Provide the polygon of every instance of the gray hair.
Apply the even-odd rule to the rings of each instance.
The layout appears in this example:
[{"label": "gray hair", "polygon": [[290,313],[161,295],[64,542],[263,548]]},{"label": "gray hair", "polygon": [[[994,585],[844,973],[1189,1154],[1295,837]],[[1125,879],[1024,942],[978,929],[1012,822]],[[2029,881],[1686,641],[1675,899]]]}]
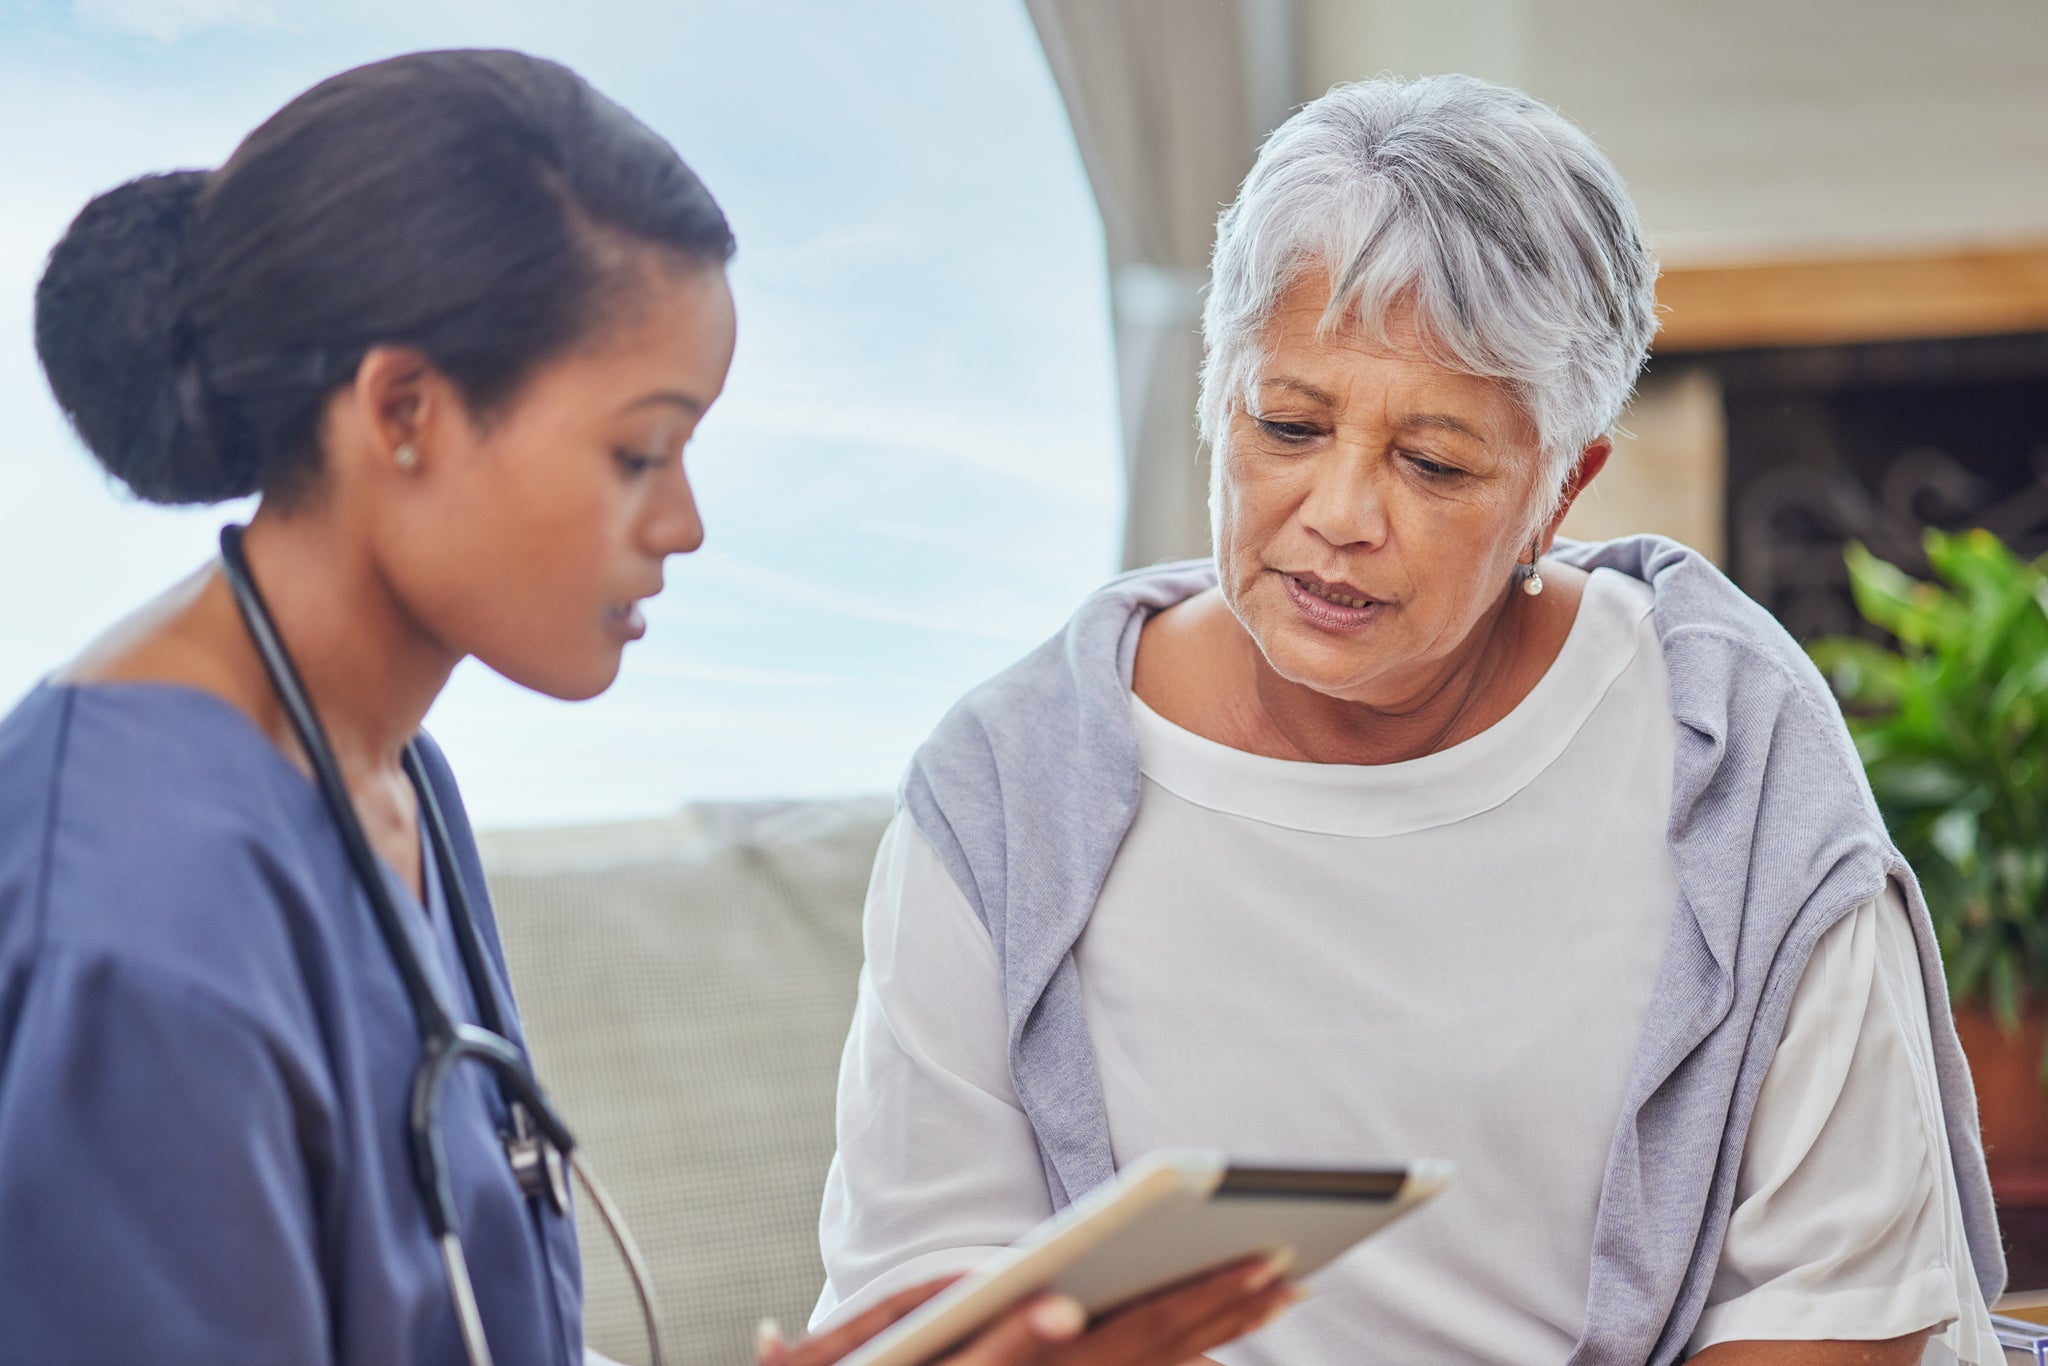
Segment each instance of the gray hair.
[{"label": "gray hair", "polygon": [[1462,75],[1403,81],[1383,78],[1338,86],[1294,115],[1268,138],[1236,201],[1221,215],[1203,319],[1204,355],[1199,412],[1203,440],[1216,452],[1234,398],[1245,398],[1263,361],[1255,341],[1285,287],[1316,265],[1329,272],[1332,296],[1321,325],[1327,330],[1351,320],[1384,343],[1390,311],[1411,305],[1426,356],[1449,369],[1502,381],[1519,398],[1537,428],[1546,500],[1535,523],[1554,513],[1578,453],[1618,421],[1655,332],[1655,261],[1642,242],[1638,217],[1616,170],[1585,134],[1552,108],[1518,91]]}]

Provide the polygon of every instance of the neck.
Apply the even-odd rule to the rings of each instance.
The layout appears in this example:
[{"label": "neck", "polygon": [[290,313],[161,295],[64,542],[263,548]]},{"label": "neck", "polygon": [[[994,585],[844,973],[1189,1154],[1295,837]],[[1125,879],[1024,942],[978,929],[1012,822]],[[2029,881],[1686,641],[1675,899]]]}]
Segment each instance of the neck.
[{"label": "neck", "polygon": [[1384,695],[1366,701],[1335,697],[1280,676],[1248,636],[1255,698],[1269,733],[1297,758],[1320,763],[1373,765],[1409,761],[1447,748],[1484,731],[1510,711],[1526,688],[1515,686],[1515,661],[1524,654],[1533,615],[1521,594],[1504,591],[1456,651],[1424,672],[1397,681]]},{"label": "neck", "polygon": [[[396,774],[403,754],[460,657],[430,634],[399,600],[357,536],[350,536],[335,516],[296,515],[263,508],[252,521],[242,541],[252,575],[352,789]],[[262,711],[267,728],[291,754],[298,748],[266,676],[252,680],[271,704]],[[228,600],[235,631],[243,631],[237,608]],[[228,597],[225,581],[216,584],[222,597]],[[250,663],[262,668],[249,645]]]}]

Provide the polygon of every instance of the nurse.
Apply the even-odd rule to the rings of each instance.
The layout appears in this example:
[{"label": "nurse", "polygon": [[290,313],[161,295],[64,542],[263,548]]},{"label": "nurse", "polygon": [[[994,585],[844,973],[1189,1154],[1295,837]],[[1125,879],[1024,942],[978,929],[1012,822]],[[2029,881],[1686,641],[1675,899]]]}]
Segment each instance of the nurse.
[{"label": "nurse", "polygon": [[[142,177],[90,202],[55,249],[37,295],[36,342],[55,397],[105,468],[146,501],[190,505],[260,494],[239,555],[324,731],[347,802],[323,802],[313,762],[220,565],[209,565],[148,603],[35,688],[0,726],[0,1356],[34,1362],[450,1364],[473,1359],[413,1169],[406,1108],[420,1054],[419,1012],[372,908],[377,885],[422,966],[430,1005],[521,1041],[474,846],[450,771],[418,727],[458,661],[469,656],[550,697],[587,699],[610,685],[669,557],[696,549],[703,534],[681,453],[726,379],[736,328],[724,267],[735,244],[720,207],[665,142],[563,67],[510,52],[438,52],[362,66],[313,87],[252,133],[222,168]],[[501,1138],[512,1112],[491,1073],[464,1068],[442,1100],[448,1183],[488,1351],[511,1366],[581,1360],[580,1277],[572,1222],[519,1184]],[[952,1358],[956,1363],[1171,1364],[1225,1341],[1284,1307],[1287,1291],[1257,1265],[1238,1267],[1090,1328],[1070,1301],[1025,1305]],[[764,1359],[799,1366],[831,1362],[930,1292],[925,1286],[823,1339],[764,1348]],[[336,820],[352,808],[367,846],[352,863]],[[459,932],[465,888],[481,945],[466,965]]]}]

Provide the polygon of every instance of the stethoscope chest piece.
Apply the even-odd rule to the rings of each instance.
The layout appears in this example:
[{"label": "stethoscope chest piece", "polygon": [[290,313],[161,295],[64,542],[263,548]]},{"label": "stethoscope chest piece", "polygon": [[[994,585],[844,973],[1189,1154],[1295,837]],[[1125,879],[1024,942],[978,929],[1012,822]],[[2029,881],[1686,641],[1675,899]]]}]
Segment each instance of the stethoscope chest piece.
[{"label": "stethoscope chest piece", "polygon": [[526,1198],[542,1200],[556,1215],[568,1214],[570,1196],[568,1168],[560,1149],[537,1129],[525,1105],[516,1103],[511,1106],[512,1126],[503,1136],[504,1147],[516,1182]]}]

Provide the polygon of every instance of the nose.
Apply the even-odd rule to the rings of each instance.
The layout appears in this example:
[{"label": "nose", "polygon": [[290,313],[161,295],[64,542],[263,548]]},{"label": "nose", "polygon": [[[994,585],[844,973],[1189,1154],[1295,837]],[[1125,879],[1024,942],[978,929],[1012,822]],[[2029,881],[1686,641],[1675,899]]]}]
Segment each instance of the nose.
[{"label": "nose", "polygon": [[678,465],[664,479],[664,487],[651,510],[645,533],[650,549],[659,556],[690,553],[700,548],[704,542],[705,530],[687,474]]},{"label": "nose", "polygon": [[1333,547],[1374,546],[1384,543],[1387,533],[1386,504],[1370,460],[1359,458],[1358,453],[1332,450],[1315,461],[1310,473],[1309,485],[1298,508],[1298,519],[1306,529]]}]

